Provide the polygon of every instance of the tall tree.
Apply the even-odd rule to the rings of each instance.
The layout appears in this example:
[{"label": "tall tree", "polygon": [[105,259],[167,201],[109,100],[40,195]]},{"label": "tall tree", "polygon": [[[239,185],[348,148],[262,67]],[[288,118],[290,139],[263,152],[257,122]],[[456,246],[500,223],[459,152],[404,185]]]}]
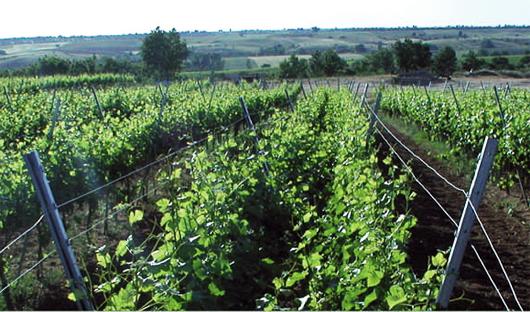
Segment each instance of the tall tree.
[{"label": "tall tree", "polygon": [[372,71],[376,72],[393,73],[395,69],[394,55],[390,49],[382,48],[372,53],[367,56]]},{"label": "tall tree", "polygon": [[476,53],[475,52],[470,50],[469,52],[463,55],[463,58],[461,62],[462,68],[467,71],[470,71],[477,70],[485,66],[485,61],[482,59],[478,58]]},{"label": "tall tree", "polygon": [[403,41],[397,41],[393,46],[396,57],[397,65],[401,71],[407,72],[419,69],[428,68],[431,64],[431,54],[430,49],[428,45],[421,42],[414,42],[408,38]]},{"label": "tall tree", "polygon": [[450,77],[456,69],[457,63],[456,53],[452,47],[446,47],[440,51],[435,57],[433,63],[433,69],[436,74],[442,77],[450,78]]},{"label": "tall tree", "polygon": [[39,59],[37,64],[38,70],[39,75],[48,75],[67,74],[70,68],[70,61],[56,56],[50,56],[46,55]]},{"label": "tall tree", "polygon": [[280,70],[280,74],[279,74],[281,78],[292,78],[290,79],[299,78],[303,78],[307,77],[308,65],[307,60],[298,58],[297,56],[293,54],[287,59],[281,62],[279,66]]},{"label": "tall tree", "polygon": [[309,61],[310,69],[312,76],[322,76],[320,75],[332,76],[338,73],[343,70],[347,67],[346,61],[339,56],[334,50],[330,49],[322,53],[319,51],[315,51]]},{"label": "tall tree", "polygon": [[180,40],[180,34],[174,29],[168,32],[164,31],[158,27],[145,37],[141,48],[141,52],[143,60],[147,68],[160,78],[167,80],[173,78],[176,72],[180,71],[183,61],[186,59],[188,52],[185,42]]}]

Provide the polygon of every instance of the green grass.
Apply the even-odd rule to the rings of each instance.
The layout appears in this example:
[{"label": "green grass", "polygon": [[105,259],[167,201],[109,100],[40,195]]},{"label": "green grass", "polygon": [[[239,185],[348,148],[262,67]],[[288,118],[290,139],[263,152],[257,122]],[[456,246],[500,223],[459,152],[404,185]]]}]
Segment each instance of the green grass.
[{"label": "green grass", "polygon": [[[521,55],[500,55],[501,57],[505,57],[508,58],[509,62],[514,65],[517,65],[520,61],[525,55],[523,54],[519,54]],[[488,62],[491,62],[492,59],[499,56],[485,56],[480,58]]]}]

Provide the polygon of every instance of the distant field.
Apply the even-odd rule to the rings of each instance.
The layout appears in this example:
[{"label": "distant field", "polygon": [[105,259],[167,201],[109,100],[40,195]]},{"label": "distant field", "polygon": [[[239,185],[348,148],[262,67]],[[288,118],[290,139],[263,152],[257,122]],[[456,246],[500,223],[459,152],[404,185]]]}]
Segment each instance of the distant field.
[{"label": "distant field", "polygon": [[[239,69],[247,67],[247,61],[249,57],[255,66],[266,64],[276,66],[288,55],[293,53],[305,57],[316,50],[334,49],[344,56],[361,57],[365,53],[376,50],[380,47],[388,47],[397,40],[408,38],[422,40],[432,45],[434,50],[451,45],[459,55],[471,50],[478,50],[483,46],[484,40],[489,39],[493,45],[486,49],[489,53],[496,52],[504,52],[515,55],[523,54],[530,49],[530,28],[514,27],[516,28],[476,28],[422,29],[418,28],[369,30],[340,30],[328,29],[316,31],[305,30],[257,31],[231,32],[201,32],[181,33],[191,52],[218,53],[224,56],[227,69]],[[6,51],[7,55],[0,55],[0,68],[13,68],[30,64],[43,55],[51,54],[73,58],[85,57],[93,55],[115,57],[125,56],[130,57],[138,54],[143,35],[123,35],[115,36],[60,38],[0,39],[0,50]],[[264,50],[270,49],[276,45],[281,45],[286,55],[270,56]],[[359,50],[360,44],[365,51]]]},{"label": "distant field", "polygon": [[[276,55],[272,56],[261,56],[239,57],[231,57],[225,58],[225,70],[239,70],[247,68],[247,60],[250,59],[252,67],[260,67],[265,64],[268,64],[272,67],[278,67],[280,63],[289,57],[289,55]],[[341,57],[347,60],[356,59],[362,59],[364,56],[360,54],[350,53],[338,53]],[[299,57],[304,59],[308,59],[312,56],[309,54],[305,54],[303,55],[296,55]]]},{"label": "distant field", "polygon": [[[522,58],[526,55],[500,55],[501,57],[505,57],[508,58],[509,62],[512,64],[516,64],[520,62],[521,58]],[[489,62],[490,61],[494,58],[499,56],[485,56],[486,57],[479,57]]]}]

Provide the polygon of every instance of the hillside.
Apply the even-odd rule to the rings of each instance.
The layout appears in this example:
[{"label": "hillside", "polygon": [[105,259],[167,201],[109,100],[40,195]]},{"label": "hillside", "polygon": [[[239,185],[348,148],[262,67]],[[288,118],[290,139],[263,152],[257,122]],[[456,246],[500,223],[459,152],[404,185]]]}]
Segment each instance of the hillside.
[{"label": "hillside", "polygon": [[[265,63],[276,67],[288,54],[308,55],[317,50],[332,48],[347,59],[358,58],[381,47],[387,47],[397,40],[408,38],[419,39],[431,44],[433,51],[445,46],[452,46],[459,55],[469,50],[485,50],[488,54],[497,53],[512,55],[523,54],[530,49],[530,27],[473,27],[365,29],[321,29],[259,30],[223,32],[185,32],[181,35],[186,41],[191,51],[205,53],[220,53],[225,59],[225,69],[241,69],[250,66],[261,66]],[[95,55],[109,57],[137,58],[143,34],[85,37],[49,37],[0,39],[0,49],[6,53],[0,53],[0,69],[17,68],[30,64],[40,57],[53,54],[64,57],[79,58]]]}]

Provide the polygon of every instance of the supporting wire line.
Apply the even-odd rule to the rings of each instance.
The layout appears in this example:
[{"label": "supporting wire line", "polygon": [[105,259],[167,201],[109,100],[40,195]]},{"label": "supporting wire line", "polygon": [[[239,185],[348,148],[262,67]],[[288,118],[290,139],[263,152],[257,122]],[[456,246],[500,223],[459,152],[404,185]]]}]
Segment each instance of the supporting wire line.
[{"label": "supporting wire line", "polygon": [[[391,150],[405,167],[410,174],[411,174],[413,178],[425,191],[433,200],[444,213],[456,228],[458,229],[458,225],[454,218],[453,219],[448,212],[439,202],[432,194],[414,174],[412,168],[410,168],[400,155],[394,148],[391,144],[381,132],[377,127],[376,130]],[[476,255],[482,267],[486,273],[491,283],[501,300],[506,310],[510,310],[508,306],[497,285],[493,279],[480,255],[473,244],[470,244]]]}]

